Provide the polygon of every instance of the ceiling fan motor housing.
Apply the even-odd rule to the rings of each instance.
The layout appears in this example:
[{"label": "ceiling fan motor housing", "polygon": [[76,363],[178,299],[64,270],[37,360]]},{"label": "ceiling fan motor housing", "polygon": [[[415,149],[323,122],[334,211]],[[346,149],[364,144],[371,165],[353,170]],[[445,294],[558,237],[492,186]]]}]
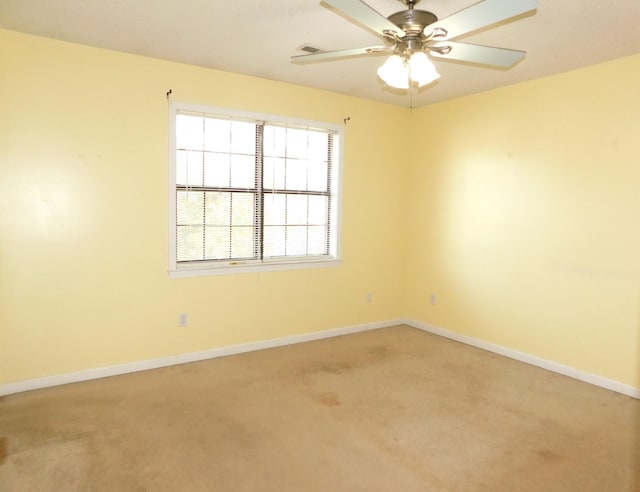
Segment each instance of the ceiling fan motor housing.
[{"label": "ceiling fan motor housing", "polygon": [[397,12],[389,16],[387,19],[400,28],[408,35],[412,35],[417,36],[421,34],[425,27],[437,21],[438,19],[436,15],[430,12],[422,10],[409,9],[404,11]]},{"label": "ceiling fan motor housing", "polygon": [[401,29],[406,35],[396,44],[398,51],[411,53],[412,52],[421,50],[425,41],[424,34],[425,27],[439,20],[436,15],[430,12],[411,8],[413,4],[409,4],[410,8],[408,10],[397,12],[389,16],[388,20]]}]

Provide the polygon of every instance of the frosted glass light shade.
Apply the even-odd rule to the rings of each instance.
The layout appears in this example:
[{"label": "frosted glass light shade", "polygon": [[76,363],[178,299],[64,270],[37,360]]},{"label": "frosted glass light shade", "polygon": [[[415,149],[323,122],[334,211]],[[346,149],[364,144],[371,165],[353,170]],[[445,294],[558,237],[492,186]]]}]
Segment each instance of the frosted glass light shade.
[{"label": "frosted glass light shade", "polygon": [[409,89],[409,74],[410,70],[409,68],[401,57],[397,55],[392,55],[387,59],[383,65],[378,68],[377,73],[380,78],[389,86],[400,89]]},{"label": "frosted glass light shade", "polygon": [[433,64],[424,52],[420,51],[412,54],[408,64],[410,73],[409,75],[412,81],[417,82],[419,87],[421,87],[434,81],[440,77]]}]

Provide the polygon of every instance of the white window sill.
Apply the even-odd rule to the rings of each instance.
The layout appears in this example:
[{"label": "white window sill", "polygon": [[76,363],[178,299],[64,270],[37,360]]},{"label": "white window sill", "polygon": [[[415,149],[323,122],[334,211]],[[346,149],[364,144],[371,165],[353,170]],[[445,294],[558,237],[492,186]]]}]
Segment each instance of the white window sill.
[{"label": "white window sill", "polygon": [[182,278],[223,275],[272,271],[294,270],[319,268],[336,267],[341,264],[341,260],[337,259],[328,259],[324,260],[298,261],[256,263],[246,264],[227,264],[219,266],[186,266],[181,268],[171,269],[168,272],[170,278]]}]

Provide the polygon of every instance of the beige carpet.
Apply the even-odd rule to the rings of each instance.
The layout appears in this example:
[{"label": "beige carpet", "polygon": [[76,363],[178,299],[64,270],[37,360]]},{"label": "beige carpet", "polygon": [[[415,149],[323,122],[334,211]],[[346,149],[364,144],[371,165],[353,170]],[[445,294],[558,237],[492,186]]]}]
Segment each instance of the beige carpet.
[{"label": "beige carpet", "polygon": [[640,491],[640,401],[406,327],[394,328],[14,395],[0,399],[0,491],[545,491]]}]

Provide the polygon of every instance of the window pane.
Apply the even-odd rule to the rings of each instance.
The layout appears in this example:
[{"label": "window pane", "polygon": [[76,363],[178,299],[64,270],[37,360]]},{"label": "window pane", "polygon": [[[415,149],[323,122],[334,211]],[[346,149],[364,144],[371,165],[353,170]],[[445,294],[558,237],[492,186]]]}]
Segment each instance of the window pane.
[{"label": "window pane", "polygon": [[287,157],[291,158],[306,159],[308,155],[308,131],[300,129],[287,128]]},{"label": "window pane", "polygon": [[229,226],[231,223],[231,193],[225,192],[206,192],[206,226]]},{"label": "window pane", "polygon": [[208,151],[227,153],[230,151],[231,143],[231,123],[228,119],[206,118],[204,122],[204,149]]},{"label": "window pane", "polygon": [[265,257],[285,256],[285,226],[264,226],[264,251],[263,253]]},{"label": "window pane", "polygon": [[203,150],[203,118],[199,116],[189,115],[176,115],[176,148],[178,149]]},{"label": "window pane", "polygon": [[176,184],[184,186],[197,186],[202,185],[203,161],[203,152],[187,151],[177,151],[176,156]]},{"label": "window pane", "polygon": [[183,226],[177,225],[176,235],[177,259],[179,261],[189,261],[203,259],[203,230],[202,226]]},{"label": "window pane", "polygon": [[311,191],[328,191],[327,186],[328,185],[327,181],[328,165],[326,161],[310,161],[308,164],[308,176],[307,189]]},{"label": "window pane", "polygon": [[176,221],[178,225],[197,225],[202,224],[203,220],[204,202],[204,192],[184,191],[177,191],[176,196]]},{"label": "window pane", "polygon": [[255,184],[255,156],[235,155],[231,155],[231,187],[238,188],[254,188]]},{"label": "window pane", "polygon": [[310,226],[308,229],[308,255],[317,255],[328,254],[328,237],[327,232],[328,230],[326,226]]},{"label": "window pane", "polygon": [[231,258],[252,258],[254,255],[254,227],[246,227],[233,227],[231,230]]},{"label": "window pane", "polygon": [[281,194],[265,194],[264,203],[264,221],[265,225],[285,225],[286,201],[286,196]]},{"label": "window pane", "polygon": [[218,187],[228,187],[230,183],[231,169],[231,162],[229,154],[219,153],[205,153],[204,172],[204,182],[205,186]]},{"label": "window pane", "polygon": [[255,218],[255,196],[251,193],[232,193],[231,214],[231,218],[233,226],[253,226]]},{"label": "window pane", "polygon": [[324,196],[309,196],[308,205],[308,223],[311,225],[326,225],[328,221],[328,197]]},{"label": "window pane", "polygon": [[284,189],[285,185],[285,159],[282,158],[264,157],[263,178],[263,185],[265,189]]},{"label": "window pane", "polygon": [[307,195],[287,195],[287,225],[307,225]]},{"label": "window pane", "polygon": [[286,189],[291,190],[307,190],[307,165],[306,161],[287,159],[286,168]]},{"label": "window pane", "polygon": [[206,259],[230,259],[230,227],[218,226],[207,226],[205,232],[205,251]]},{"label": "window pane", "polygon": [[239,121],[231,121],[231,153],[248,154],[255,154],[256,140],[256,124],[254,123]]},{"label": "window pane", "polygon": [[316,161],[327,161],[328,155],[328,134],[324,132],[310,131],[308,137],[308,159]]},{"label": "window pane", "polygon": [[187,185],[187,153],[184,151],[176,151],[176,185]]},{"label": "window pane", "polygon": [[306,255],[306,238],[307,226],[288,226],[286,233],[286,254],[295,256],[300,255]]},{"label": "window pane", "polygon": [[270,156],[285,157],[286,141],[286,127],[281,127],[265,126],[264,129],[263,139],[264,153],[265,156]]}]

